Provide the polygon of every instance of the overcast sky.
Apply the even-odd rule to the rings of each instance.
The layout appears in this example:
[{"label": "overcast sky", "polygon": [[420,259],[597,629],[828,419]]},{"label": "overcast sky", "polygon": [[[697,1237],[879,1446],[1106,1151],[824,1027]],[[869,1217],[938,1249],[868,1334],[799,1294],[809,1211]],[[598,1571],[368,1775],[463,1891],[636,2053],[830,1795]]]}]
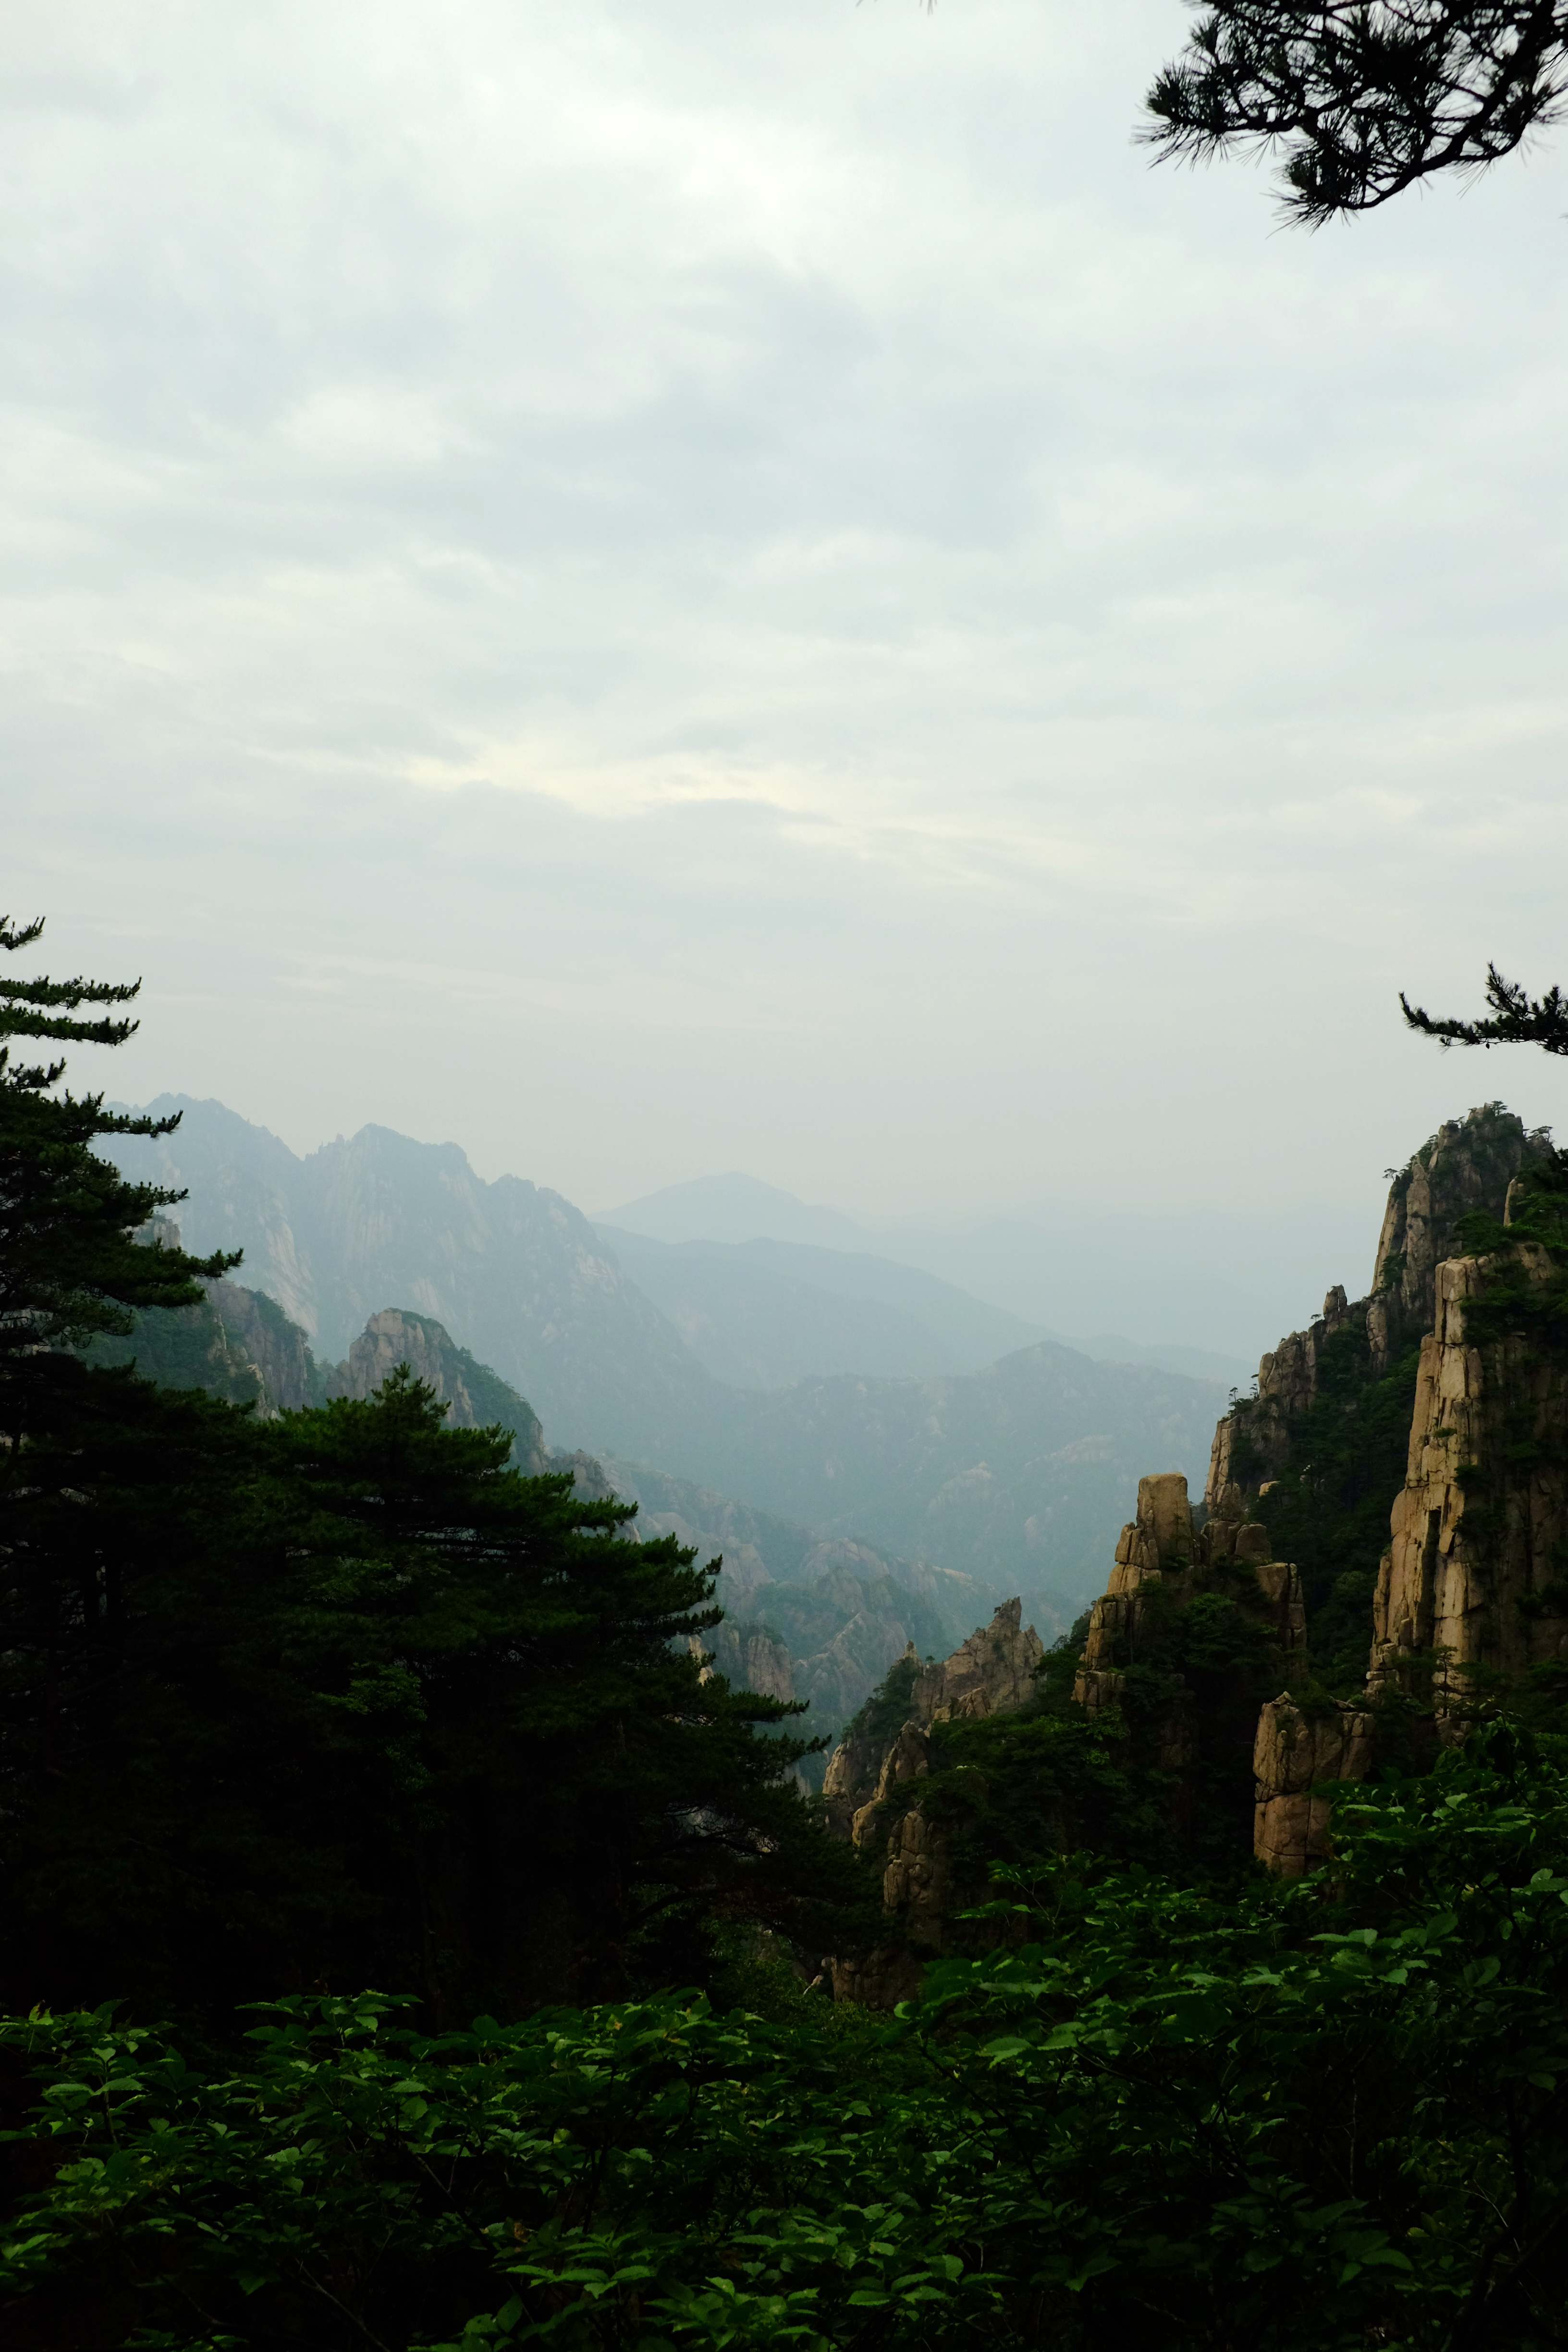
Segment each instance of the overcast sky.
[{"label": "overcast sky", "polygon": [[146,975],[143,1034],[97,1078],[121,1095],[214,1094],[301,1148],[374,1119],[605,1205],[665,1182],[733,1167],[849,1209],[924,1213],[1038,1202],[1339,1207],[1374,1226],[1383,1171],[1452,1110],[1495,1094],[1568,1131],[1568,1066],[1529,1055],[1444,1058],[1401,1030],[1394,992],[1472,1008],[1489,954],[1535,986],[1568,978],[1568,667],[1563,595],[1568,139],[1315,236],[1281,228],[1262,170],[1156,171],[1132,142],[1142,91],[1188,20],[1169,0],[549,0],[53,3],[8,12],[1,216],[6,885],[14,913],[48,912],[53,967]]}]

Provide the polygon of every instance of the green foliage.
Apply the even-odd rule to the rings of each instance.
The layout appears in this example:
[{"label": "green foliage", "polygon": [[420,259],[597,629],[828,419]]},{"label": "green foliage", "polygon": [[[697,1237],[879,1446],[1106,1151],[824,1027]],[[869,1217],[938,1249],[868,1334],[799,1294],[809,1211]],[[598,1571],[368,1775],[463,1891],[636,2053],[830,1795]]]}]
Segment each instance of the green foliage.
[{"label": "green foliage", "polygon": [[1068,1706],[1041,1707],[934,1726],[931,1775],[900,1791],[947,1834],[954,1907],[983,1902],[992,1868],[1030,1866],[1054,1855],[1084,1849],[1154,1866],[1171,1858],[1170,1780],[1143,1757],[1123,1715],[1114,1710],[1090,1721]]},{"label": "green foliage", "polygon": [[[16,1984],[110,1986],[150,2004],[210,2009],[284,1984],[383,1979],[418,1988],[437,2018],[703,1972],[707,1921],[734,1916],[792,1924],[821,1948],[829,1918],[861,1895],[853,1860],[822,1835],[790,1779],[804,1745],[779,1728],[790,1708],[700,1678],[686,1641],[713,1622],[712,1581],[673,1540],[627,1541],[627,1507],[577,1500],[568,1475],[527,1479],[508,1467],[510,1431],[447,1430],[434,1395],[403,1371],[369,1402],[342,1401],[263,1424],[198,1397],[169,1397],[124,1374],[83,1372],[79,1385],[110,1407],[71,1500],[41,1523],[4,1631],[12,1708],[0,1762],[8,1798],[0,1847],[9,1895],[6,1960]],[[60,1623],[84,1576],[110,1595],[60,1704]],[[40,1627],[26,1608],[58,1586]]]},{"label": "green foliage", "polygon": [[[116,1046],[134,1033],[137,1024],[126,1017],[77,1018],[82,1005],[117,1005],[135,999],[141,983],[110,984],[78,978],[64,982],[0,978],[0,1432],[15,1439],[22,1429],[23,1396],[42,1398],[46,1386],[35,1352],[71,1347],[96,1334],[130,1331],[132,1309],[190,1304],[200,1297],[195,1277],[214,1275],[239,1262],[234,1255],[197,1261],[177,1249],[140,1249],[132,1238],[158,1209],[184,1196],[152,1186],[129,1184],[89,1147],[103,1133],[164,1135],[179,1124],[110,1113],[100,1095],[79,1097],[55,1093],[65,1062],[17,1063],[10,1041],[17,1038]],[[41,921],[18,927],[0,917],[0,950],[12,954],[32,946],[44,929]]]},{"label": "green foliage", "polygon": [[995,1949],[934,1966],[921,2004],[888,2024],[801,2012],[780,2023],[679,1995],[429,2037],[382,1996],[268,2004],[245,2058],[216,2067],[104,2013],[14,2020],[0,2039],[36,2075],[37,2110],[11,2147],[23,2185],[0,2253],[7,2342],[330,2352],[552,2341],[588,2352],[638,2347],[1023,2347],[1146,2352],[1360,2352],[1366,2345],[1521,2352],[1561,2343],[1568,2250],[1568,1780],[1521,1735],[1499,1724],[1424,1779],[1363,1789],[1341,1802],[1332,1883],[1256,1885],[1224,1900],[1068,1858],[1004,1875]]},{"label": "green foliage", "polygon": [[1290,1458],[1256,1506],[1278,1557],[1296,1562],[1301,1575],[1313,1669],[1327,1689],[1342,1695],[1356,1690],[1365,1676],[1373,1600],[1380,1558],[1388,1542],[1390,1504],[1404,1483],[1419,1357],[1418,1348],[1405,1353],[1380,1376],[1373,1372],[1364,1328],[1348,1325],[1325,1338],[1320,1346],[1318,1396],[1291,1432]]},{"label": "green foliage", "polygon": [[861,1744],[871,1753],[889,1747],[909,1717],[913,1685],[922,1669],[921,1659],[908,1653],[895,1661],[881,1682],[866,1699],[839,1736],[845,1743]]},{"label": "green foliage", "polygon": [[[102,1131],[167,1132],[56,1093],[61,1065],[14,1068],[0,1047],[0,1970],[12,2000],[127,1998],[140,2015],[171,2009],[210,2021],[251,1994],[380,1979],[418,1991],[433,2021],[704,1976],[723,1923],[788,1925],[819,1949],[863,1900],[862,1873],[826,1838],[793,1782],[806,1745],[781,1727],[795,1709],[702,1679],[689,1641],[716,1622],[711,1577],[672,1540],[630,1541],[626,1507],[579,1501],[569,1476],[525,1478],[510,1467],[510,1429],[447,1430],[441,1404],[404,1369],[370,1402],[342,1401],[268,1422],[199,1393],[170,1391],[89,1356],[134,1337],[201,1342],[206,1307],[196,1279],[227,1265],[134,1238],[168,1193],[124,1183],[89,1147]],[[42,981],[0,984],[0,1034],[121,1043],[131,1024],[71,1018],[81,1003],[122,1003],[136,988]],[[0,928],[0,945],[22,949],[37,932]]]},{"label": "green foliage", "polygon": [[[1512,1198],[1509,1225],[1482,1213],[1472,1213],[1460,1222],[1460,1245],[1467,1253],[1489,1259],[1483,1291],[1465,1303],[1466,1338],[1479,1346],[1513,1339],[1524,1342],[1525,1358],[1538,1360],[1568,1356],[1568,1153],[1554,1152],[1525,1171]],[[1543,1282],[1518,1246],[1529,1243],[1546,1254],[1550,1271]]]}]

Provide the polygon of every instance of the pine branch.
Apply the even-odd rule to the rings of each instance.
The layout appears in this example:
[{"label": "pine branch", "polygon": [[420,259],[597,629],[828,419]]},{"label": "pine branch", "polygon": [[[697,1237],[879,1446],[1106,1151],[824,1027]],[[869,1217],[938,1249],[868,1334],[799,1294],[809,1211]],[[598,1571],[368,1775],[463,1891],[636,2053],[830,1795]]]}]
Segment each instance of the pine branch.
[{"label": "pine branch", "polygon": [[1286,215],[1314,226],[1342,214],[1374,209],[1435,171],[1480,169],[1516,149],[1531,131],[1559,119],[1568,98],[1568,0],[1206,0],[1184,55],[1158,76],[1145,103],[1154,123],[1141,134],[1163,160],[1204,161],[1233,147],[1280,150]]},{"label": "pine branch", "polygon": [[1437,1040],[1445,1049],[1456,1044],[1488,1047],[1494,1043],[1536,1044],[1551,1055],[1568,1055],[1568,1001],[1555,985],[1540,1000],[1531,1000],[1521,986],[1507,980],[1493,964],[1489,964],[1485,995],[1491,1016],[1471,1021],[1431,1016],[1422,1007],[1411,1005],[1402,991],[1399,998],[1407,1026]]}]

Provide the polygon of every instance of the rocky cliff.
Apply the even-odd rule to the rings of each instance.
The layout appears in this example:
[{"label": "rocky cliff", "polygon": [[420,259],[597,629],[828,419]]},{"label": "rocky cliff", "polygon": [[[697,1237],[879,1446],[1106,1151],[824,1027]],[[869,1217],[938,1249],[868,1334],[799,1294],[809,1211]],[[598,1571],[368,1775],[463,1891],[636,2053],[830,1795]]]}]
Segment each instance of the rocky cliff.
[{"label": "rocky cliff", "polygon": [[1205,1496],[1210,1508],[1231,1486],[1255,1496],[1293,1460],[1295,1435],[1322,1392],[1325,1368],[1345,1339],[1356,1343],[1373,1377],[1381,1376],[1433,1328],[1438,1267],[1456,1251],[1460,1219],[1478,1211],[1501,1216],[1510,1183],[1522,1170],[1551,1157],[1549,1135],[1530,1130],[1500,1104],[1489,1102],[1443,1126],[1392,1178],[1368,1295],[1350,1303],[1342,1284],[1328,1291],[1321,1313],[1306,1330],[1289,1334],[1260,1360],[1254,1397],[1241,1400],[1222,1418],[1215,1432]]},{"label": "rocky cliff", "polygon": [[1456,1732],[1489,1687],[1568,1656],[1568,1349],[1563,1329],[1563,1256],[1541,1241],[1523,1236],[1504,1251],[1448,1261],[1438,1269],[1434,1328],[1423,1341],[1405,1484],[1393,1503],[1391,1535],[1375,1596],[1369,1689],[1430,1696],[1440,1734]]},{"label": "rocky cliff", "polygon": [[1016,1711],[1032,1699],[1045,1649],[1034,1629],[1022,1624],[1021,1602],[1016,1599],[998,1608],[989,1624],[976,1629],[946,1661],[921,1663],[910,1650],[893,1688],[904,1696],[905,1718],[894,1728],[873,1709],[852,1726],[829,1760],[823,1794],[830,1823],[865,1852],[883,1854],[882,1896],[892,1936],[888,1945],[861,1957],[833,1962],[835,1996],[884,2008],[913,1992],[923,1961],[941,1949],[944,1939],[950,1874],[946,1840],[916,1802],[897,1806],[898,1792],[930,1771],[932,1731],[940,1724]]},{"label": "rocky cliff", "polygon": [[[1193,1606],[1216,1554],[1253,1573],[1284,1689],[1262,1704],[1252,1741],[1254,1853],[1270,1870],[1297,1874],[1326,1855],[1331,1807],[1313,1789],[1363,1776],[1391,1736],[1388,1699],[1415,1702],[1436,1736],[1453,1736],[1485,1685],[1568,1655],[1568,1361],[1539,1338],[1547,1315],[1531,1306],[1563,1291],[1561,1261],[1525,1235],[1489,1257],[1457,1255],[1468,1220],[1498,1220],[1546,1182],[1556,1161],[1548,1139],[1492,1103],[1443,1127],[1392,1181],[1369,1296],[1352,1304],[1337,1286],[1315,1322],[1262,1359],[1255,1396],[1237,1402],[1215,1432],[1202,1527],[1194,1527],[1173,1480],[1145,1480],[1104,1596],[1092,1613],[1075,1693],[1088,1712],[1123,1704],[1127,1668]],[[1163,1767],[1184,1781],[1207,1725],[1180,1686],[1144,1726]],[[1398,1728],[1405,1748],[1422,1735],[1407,1712]]]},{"label": "rocky cliff", "polygon": [[[1242,1809],[1249,1796],[1239,1769],[1264,1691],[1304,1664],[1306,1622],[1300,1578],[1294,1564],[1274,1559],[1267,1526],[1247,1516],[1239,1487],[1226,1488],[1201,1526],[1194,1517],[1184,1477],[1166,1473],[1140,1480],[1135,1518],[1123,1528],[1105,1593],[1091,1612],[1072,1696],[1090,1718],[1114,1707],[1129,1715],[1140,1756],[1168,1778],[1167,1811],[1173,1830],[1186,1836],[1202,1812]],[[1135,1668],[1144,1673],[1138,1708],[1129,1709],[1128,1677]]]},{"label": "rocky cliff", "polygon": [[447,1405],[448,1425],[455,1427],[505,1427],[512,1433],[516,1465],[529,1476],[575,1465],[568,1457],[553,1457],[545,1447],[541,1423],[528,1403],[492,1371],[455,1343],[439,1321],[392,1307],[372,1315],[343,1361],[324,1376],[327,1395],[369,1399],[404,1362]]},{"label": "rocky cliff", "polygon": [[[151,1310],[139,1316],[132,1336],[96,1339],[88,1351],[90,1361],[105,1365],[135,1364],[142,1376],[168,1388],[197,1388],[234,1404],[253,1406],[265,1414],[321,1402],[327,1394],[325,1380],[310,1349],[306,1335],[270,1297],[226,1279],[206,1284],[204,1299],[187,1308]],[[179,1245],[182,1228],[171,1218],[157,1217],[144,1234],[148,1246]]]}]

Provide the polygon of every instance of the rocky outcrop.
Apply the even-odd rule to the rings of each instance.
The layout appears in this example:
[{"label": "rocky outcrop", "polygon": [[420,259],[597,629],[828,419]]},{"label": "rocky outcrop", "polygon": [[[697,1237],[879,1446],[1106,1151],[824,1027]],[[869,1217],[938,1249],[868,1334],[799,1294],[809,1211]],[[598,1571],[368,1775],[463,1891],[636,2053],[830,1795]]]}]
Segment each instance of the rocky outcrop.
[{"label": "rocky outcrop", "polygon": [[1447,1121],[1394,1178],[1377,1246],[1367,1319],[1374,1365],[1381,1370],[1398,1351],[1432,1330],[1436,1307],[1438,1269],[1455,1255],[1459,1220],[1474,1211],[1502,1216],[1510,1183],[1552,1152],[1547,1130],[1530,1130],[1499,1102],[1473,1108],[1463,1121]]},{"label": "rocky outcrop", "polygon": [[1221,1687],[1214,1720],[1173,1660],[1182,1654],[1172,1619],[1206,1593],[1229,1601],[1268,1640],[1267,1658],[1284,1675],[1305,1663],[1306,1617],[1300,1576],[1294,1564],[1273,1559],[1268,1527],[1245,1516],[1245,1498],[1235,1485],[1221,1491],[1211,1517],[1196,1527],[1183,1477],[1165,1473],[1140,1481],[1136,1517],[1122,1531],[1105,1595],[1094,1605],[1074,1687],[1075,1701],[1090,1716],[1121,1705],[1129,1667],[1142,1663],[1163,1664],[1166,1697],[1140,1734],[1149,1761],[1171,1778],[1168,1813],[1173,1832],[1184,1836],[1194,1826],[1198,1769],[1215,1745],[1244,1740],[1258,1704],[1239,1669]]},{"label": "rocky outcrop", "polygon": [[[1293,1875],[1326,1857],[1331,1807],[1312,1788],[1362,1777],[1372,1768],[1380,1703],[1397,1696],[1428,1706],[1427,1737],[1458,1737],[1487,1677],[1512,1677],[1542,1660],[1568,1654],[1568,1584],[1562,1565],[1568,1542],[1568,1364],[1517,1330],[1488,1338],[1470,1327],[1506,1286],[1520,1311],[1509,1318],[1528,1328],[1530,1298],[1562,1281],[1551,1253],[1527,1236],[1491,1257],[1451,1255],[1460,1218],[1478,1210],[1506,1221],[1551,1153],[1550,1142],[1494,1103],[1445,1126],[1394,1180],[1379,1242],[1373,1297],[1338,1317],[1363,1318],[1369,1375],[1375,1378],[1420,1335],[1405,1479],[1391,1498],[1390,1543],[1377,1571],[1365,1701],[1321,1699],[1309,1718],[1287,1696],[1263,1708],[1256,1746],[1255,1852],[1269,1869]],[[1293,1423],[1311,1402],[1310,1348],[1299,1335],[1263,1364],[1258,1409],[1239,1408],[1215,1439],[1221,1466],[1227,1441],[1251,1444],[1252,1462],[1289,1459]]]},{"label": "rocky outcrop", "polygon": [[[1091,1715],[1120,1703],[1127,1668],[1137,1661],[1153,1612],[1184,1608],[1202,1591],[1225,1591],[1268,1628],[1284,1664],[1295,1664],[1305,1647],[1305,1618],[1300,1580],[1293,1564],[1273,1559],[1268,1528],[1243,1517],[1244,1498],[1236,1486],[1222,1491],[1213,1514],[1201,1528],[1195,1527],[1184,1475],[1170,1473],[1147,1476],[1139,1482],[1136,1517],[1122,1529],[1105,1595],[1094,1604],[1074,1687],[1075,1700]],[[1192,1746],[1189,1712],[1177,1702],[1162,1744],[1174,1769]]]},{"label": "rocky outcrop", "polygon": [[911,1678],[905,1720],[882,1746],[872,1778],[872,1759],[863,1740],[843,1742],[831,1759],[825,1785],[841,1815],[847,1811],[849,1833],[857,1846],[873,1845],[880,1838],[884,1807],[896,1786],[929,1769],[930,1733],[934,1724],[954,1718],[969,1719],[1018,1708],[1035,1693],[1035,1676],[1046,1653],[1035,1628],[1022,1626],[1022,1602],[1016,1598],[997,1608],[989,1625],[976,1629],[950,1658],[921,1667]]},{"label": "rocky outcrop", "polygon": [[405,1310],[388,1307],[372,1316],[343,1362],[326,1377],[329,1394],[367,1399],[404,1363],[447,1406],[447,1425],[467,1428],[500,1425],[512,1431],[515,1462],[528,1475],[540,1475],[552,1467],[574,1466],[570,1459],[560,1465],[546,1451],[539,1418],[517,1391],[454,1342],[439,1321]]},{"label": "rocky outcrop", "polygon": [[916,1680],[911,1697],[911,1717],[926,1726],[952,1717],[971,1717],[1016,1709],[1034,1694],[1036,1674],[1044,1656],[1044,1645],[1033,1626],[1022,1626],[1022,1601],[1016,1597],[997,1608],[989,1625],[976,1629],[949,1659],[925,1668]]},{"label": "rocky outcrop", "polygon": [[1369,1688],[1422,1696],[1428,1680],[1439,1731],[1450,1734],[1461,1727],[1480,1672],[1516,1676],[1532,1664],[1568,1654],[1568,1358],[1519,1332],[1476,1345],[1468,1328],[1474,1311],[1505,1278],[1525,1296],[1562,1285],[1562,1270],[1543,1245],[1525,1239],[1498,1256],[1454,1259],[1437,1269],[1434,1328],[1423,1342],[1405,1486],[1394,1502],[1391,1538],[1377,1588]]},{"label": "rocky outcrop", "polygon": [[1454,1254],[1460,1218],[1477,1209],[1501,1217],[1510,1181],[1551,1153],[1550,1139],[1543,1130],[1530,1130],[1500,1103],[1489,1103],[1442,1126],[1393,1178],[1379,1237],[1371,1293],[1352,1304],[1342,1285],[1329,1290],[1321,1314],[1307,1330],[1289,1334],[1260,1360],[1255,1396],[1238,1401],[1216,1427],[1205,1496],[1211,1510],[1231,1486],[1255,1495],[1291,1461],[1295,1433],[1319,1395],[1325,1351],[1341,1333],[1349,1331],[1363,1341],[1370,1372],[1381,1373],[1433,1327],[1438,1267]]},{"label": "rocky outcrop", "polygon": [[942,1722],[1015,1711],[1033,1696],[1045,1648],[1034,1628],[1023,1626],[1021,1601],[1005,1602],[946,1660],[921,1665],[911,1651],[906,1654],[909,1693],[905,1720],[873,1742],[866,1728],[854,1729],[831,1758],[824,1790],[831,1822],[865,1852],[884,1847],[882,1902],[899,1939],[865,1956],[832,1963],[836,1997],[883,2008],[913,1994],[923,1961],[942,1949],[949,1876],[945,1841],[917,1804],[894,1805],[899,1790],[930,1771],[932,1727]]},{"label": "rocky outcrop", "polygon": [[1343,1286],[1335,1286],[1326,1296],[1322,1311],[1307,1330],[1289,1334],[1260,1360],[1256,1397],[1239,1402],[1216,1425],[1205,1499],[1212,1508],[1227,1490],[1256,1493],[1289,1464],[1294,1430],[1318,1396],[1322,1356],[1329,1342],[1348,1327],[1363,1331],[1372,1301],[1348,1304]]},{"label": "rocky outcrop", "polygon": [[1262,1707],[1252,1759],[1256,1784],[1254,1850],[1257,1859],[1277,1875],[1296,1876],[1327,1858],[1329,1851],[1330,1799],[1312,1793],[1325,1784],[1364,1779],[1372,1764],[1375,1717],[1367,1707],[1328,1703],[1309,1712],[1285,1694]]},{"label": "rocky outcrop", "polygon": [[206,1300],[222,1330],[232,1358],[244,1364],[256,1381],[259,1409],[268,1412],[301,1409],[322,1400],[322,1381],[303,1332],[269,1297],[223,1279],[209,1285]]},{"label": "rocky outcrop", "polygon": [[795,1699],[792,1661],[787,1644],[767,1627],[740,1623],[726,1618],[702,1636],[691,1636],[689,1645],[694,1654],[709,1655],[713,1662],[710,1670],[722,1675],[734,1687],[790,1703]]}]

